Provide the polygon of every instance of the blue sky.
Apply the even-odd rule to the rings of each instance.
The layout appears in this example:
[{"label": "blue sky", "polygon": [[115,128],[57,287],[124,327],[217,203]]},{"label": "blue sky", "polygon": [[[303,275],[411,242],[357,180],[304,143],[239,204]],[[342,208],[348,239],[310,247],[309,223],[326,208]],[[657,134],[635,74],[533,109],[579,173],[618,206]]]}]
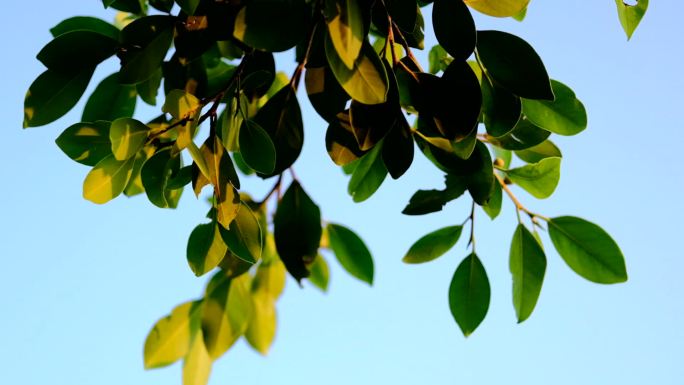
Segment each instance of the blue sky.
[{"label": "blue sky", "polygon": [[[564,152],[561,182],[554,196],[541,202],[519,191],[519,197],[533,210],[548,216],[574,214],[600,224],[617,240],[625,254],[630,278],[625,285],[599,286],[574,275],[544,239],[549,260],[545,284],[535,312],[524,324],[515,324],[507,250],[516,224],[513,205],[505,200],[502,217],[492,223],[480,210],[476,225],[479,253],[492,284],[492,300],[488,317],[471,337],[464,339],[447,308],[447,288],[455,267],[467,254],[464,239],[444,257],[422,266],[404,265],[400,259],[415,239],[442,226],[461,223],[469,211],[470,201],[453,202],[442,213],[410,218],[399,213],[415,189],[441,186],[441,174],[421,158],[400,181],[388,181],[369,201],[354,205],[346,193],[346,177],[328,160],[323,143],[325,127],[301,94],[306,132],[305,149],[296,166],[299,178],[328,221],[345,224],[361,234],[373,253],[377,270],[373,289],[349,277],[332,258],[331,287],[326,295],[307,285],[301,290],[290,280],[278,306],[278,335],[269,357],[262,358],[240,342],[215,364],[210,383],[393,384],[472,384],[477,383],[548,384],[677,384],[684,375],[684,300],[684,254],[681,247],[684,182],[681,154],[684,128],[681,117],[684,83],[679,9],[674,1],[655,2],[629,44],[620,28],[612,1],[532,1],[525,23],[475,16],[478,29],[502,29],[522,36],[537,49],[552,77],[571,86],[589,111],[589,128],[579,136],[554,139]],[[38,1],[5,3],[6,18],[0,25],[3,47],[4,101],[0,107],[4,122],[0,202],[0,286],[2,311],[0,319],[0,384],[180,384],[180,364],[161,370],[143,371],[142,344],[152,324],[177,304],[200,296],[206,279],[193,277],[184,258],[187,236],[203,218],[207,206],[186,191],[178,210],[155,209],[144,197],[118,199],[100,207],[81,199],[81,186],[88,169],[65,157],[53,142],[62,130],[80,117],[84,100],[71,114],[48,126],[21,130],[23,96],[30,83],[43,69],[34,54],[51,38],[47,29],[70,15],[114,16],[97,1]],[[247,189],[259,197],[271,184],[249,179]],[[114,71],[113,64],[95,73],[98,80]],[[285,54],[279,61],[291,69],[291,55]]]}]

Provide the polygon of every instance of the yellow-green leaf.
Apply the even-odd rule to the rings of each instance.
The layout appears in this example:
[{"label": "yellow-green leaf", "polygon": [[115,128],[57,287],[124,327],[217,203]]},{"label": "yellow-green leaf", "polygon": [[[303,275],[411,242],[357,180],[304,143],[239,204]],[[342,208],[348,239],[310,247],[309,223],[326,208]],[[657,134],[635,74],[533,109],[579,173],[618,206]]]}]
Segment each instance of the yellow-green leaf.
[{"label": "yellow-green leaf", "polygon": [[[338,0],[327,4],[334,3],[334,7],[328,7],[332,15],[328,15],[327,27],[330,39],[339,57],[348,68],[352,69],[361,49],[365,35],[363,16],[357,0]],[[329,8],[335,8],[334,11]]]},{"label": "yellow-green leaf", "polygon": [[120,118],[113,121],[110,128],[109,135],[113,155],[118,160],[122,161],[133,157],[144,145],[150,131],[149,127],[142,123],[132,118]]},{"label": "yellow-green leaf", "polygon": [[83,197],[91,202],[99,204],[104,204],[122,193],[127,184],[132,173],[132,169],[135,158],[132,157],[124,161],[117,160],[113,155],[109,155],[96,164],[86,177],[83,186]]},{"label": "yellow-green leaf", "polygon": [[227,247],[222,238],[219,231],[219,225],[215,222],[204,224],[199,225],[191,232],[187,246],[187,260],[190,267],[196,276],[200,276],[210,271],[220,264],[226,253]]},{"label": "yellow-green leaf", "polygon": [[530,164],[517,168],[506,170],[508,177],[515,183],[535,197],[541,199],[548,198],[555,190],[559,182],[560,176],[560,168],[561,158],[557,157],[551,157],[543,159],[536,163]]},{"label": "yellow-green leaf", "polygon": [[325,50],[327,59],[331,69],[336,78],[344,90],[355,100],[361,103],[370,105],[383,103],[387,100],[387,96],[389,88],[389,82],[385,68],[379,57],[368,41],[364,41],[360,53],[354,62],[351,69],[343,62],[336,50],[330,37],[327,37],[325,41]]},{"label": "yellow-green leaf", "polygon": [[530,0],[464,0],[467,5],[476,10],[487,15],[497,17],[509,17],[516,16],[526,8]]},{"label": "yellow-green leaf", "polygon": [[144,365],[146,369],[162,367],[173,363],[187,355],[190,349],[192,337],[195,332],[194,328],[194,320],[197,316],[202,306],[200,301],[187,302],[178,306],[172,310],[171,314],[159,320],[153,327],[146,339],[144,347]]},{"label": "yellow-green leaf", "polygon": [[255,293],[252,297],[252,308],[253,312],[249,324],[245,333],[245,337],[249,344],[257,351],[263,355],[266,355],[275,337],[277,322],[275,303],[274,299],[269,296],[262,293]]},{"label": "yellow-green leaf", "polygon": [[637,0],[636,4],[629,5],[623,0],[615,0],[617,8],[619,19],[624,30],[627,35],[628,39],[630,39],[633,33],[638,26],[646,12],[648,5],[648,0]]},{"label": "yellow-green leaf", "polygon": [[183,385],[206,385],[208,382],[212,364],[212,360],[205,346],[203,336],[202,329],[198,328],[193,338],[189,351],[184,360],[182,377],[183,379]]}]

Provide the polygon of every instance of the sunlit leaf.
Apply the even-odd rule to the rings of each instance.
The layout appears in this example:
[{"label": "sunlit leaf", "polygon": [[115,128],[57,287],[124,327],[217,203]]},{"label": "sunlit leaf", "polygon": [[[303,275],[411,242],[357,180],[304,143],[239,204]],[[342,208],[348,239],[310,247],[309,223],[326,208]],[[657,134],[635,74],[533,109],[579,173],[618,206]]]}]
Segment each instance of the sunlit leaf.
[{"label": "sunlit leaf", "polygon": [[169,188],[169,184],[179,171],[181,166],[181,159],[180,154],[174,154],[171,148],[166,148],[151,156],[144,164],[140,172],[143,186],[149,200],[158,207],[163,208],[175,208],[178,200],[174,199],[175,191]]},{"label": "sunlit leaf", "polygon": [[581,218],[566,216],[551,219],[548,223],[549,234],[557,251],[569,266],[579,275],[593,282],[607,284],[624,282],[628,279],[623,254],[614,240],[600,227]]},{"label": "sunlit leaf", "polygon": [[629,4],[622,0],[615,0],[618,14],[620,22],[629,40],[641,21],[647,10],[649,1],[647,0],[637,0],[635,4]]},{"label": "sunlit leaf", "polygon": [[197,329],[193,336],[189,351],[185,357],[183,365],[183,372],[182,377],[183,381],[183,385],[207,385],[212,365],[212,360],[208,353],[204,343],[203,333],[201,328],[197,328]]},{"label": "sunlit leaf", "polygon": [[587,116],[586,111],[583,105],[576,97],[574,93],[569,87],[558,81],[552,80],[551,83],[555,96],[555,100],[551,101],[523,99],[523,111],[526,117],[535,125],[551,132],[562,135],[575,135],[583,131],[587,126]]},{"label": "sunlit leaf", "polygon": [[384,103],[387,99],[387,95],[389,88],[389,83],[385,67],[377,54],[368,42],[364,41],[360,54],[356,59],[351,69],[346,65],[338,55],[330,38],[326,38],[325,43],[325,50],[327,59],[332,71],[342,88],[355,100],[361,103],[370,105]]},{"label": "sunlit leaf", "polygon": [[515,151],[516,156],[517,156],[524,161],[530,163],[536,163],[546,158],[553,157],[562,157],[562,154],[560,150],[554,143],[549,140],[547,140],[537,145],[523,150]]},{"label": "sunlit leaf", "polygon": [[315,287],[319,288],[322,292],[327,292],[329,284],[329,267],[327,262],[322,255],[318,254],[316,257],[310,267],[310,275],[308,279]]},{"label": "sunlit leaf", "polygon": [[77,123],[69,127],[58,136],[56,143],[60,149],[70,158],[78,162],[92,167],[105,157],[112,154],[109,136],[110,123],[101,121],[93,123]]},{"label": "sunlit leaf", "polygon": [[232,254],[245,261],[254,264],[261,258],[263,247],[263,235],[257,218],[251,209],[246,204],[241,203],[236,216],[230,224],[229,228],[221,228],[220,233],[229,250]]},{"label": "sunlit leaf", "polygon": [[467,5],[480,12],[487,15],[497,17],[508,17],[517,15],[526,8],[530,0],[464,0]]},{"label": "sunlit leaf", "polygon": [[370,151],[361,158],[353,173],[348,185],[348,193],[351,195],[354,202],[361,202],[366,200],[374,194],[386,178],[388,172],[382,160],[382,145],[378,144]]},{"label": "sunlit leaf", "polygon": [[199,325],[194,325],[197,315],[201,313],[202,303],[196,300],[195,302],[187,302],[173,309],[171,314],[159,320],[153,327],[146,339],[144,347],[144,365],[146,369],[156,368],[169,365],[184,357],[189,352],[193,334]]},{"label": "sunlit leaf", "polygon": [[535,197],[541,199],[548,198],[555,190],[558,184],[560,177],[560,168],[561,158],[555,157],[549,157],[541,160],[537,163],[525,165],[521,167],[512,169],[506,171],[507,176],[515,183]]},{"label": "sunlit leaf", "polygon": [[191,232],[187,246],[187,260],[191,269],[196,276],[203,275],[217,267],[226,254],[227,247],[222,238],[219,229],[219,225],[215,222],[200,224]]},{"label": "sunlit leaf", "polygon": [[328,35],[339,57],[348,69],[353,69],[355,61],[359,55],[366,33],[364,26],[363,14],[360,6],[358,0],[334,0],[326,2],[326,14]]},{"label": "sunlit leaf", "polygon": [[111,143],[111,149],[115,158],[122,161],[133,157],[143,146],[149,134],[150,130],[148,126],[132,118],[120,118],[113,121],[110,127],[109,136]]},{"label": "sunlit leaf", "polygon": [[113,155],[109,155],[98,162],[85,178],[83,185],[83,197],[91,202],[99,204],[103,204],[113,199],[122,193],[132,173],[132,169],[134,162],[134,157],[119,162]]}]

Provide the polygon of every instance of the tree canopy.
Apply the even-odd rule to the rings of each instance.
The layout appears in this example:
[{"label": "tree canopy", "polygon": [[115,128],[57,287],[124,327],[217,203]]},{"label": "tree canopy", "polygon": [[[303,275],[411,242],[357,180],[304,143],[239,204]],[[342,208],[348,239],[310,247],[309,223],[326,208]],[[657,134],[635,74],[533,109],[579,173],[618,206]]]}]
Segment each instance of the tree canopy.
[{"label": "tree canopy", "polygon": [[[473,333],[488,313],[491,284],[476,250],[474,223],[477,207],[494,220],[500,213],[504,194],[515,204],[518,222],[514,225],[509,257],[513,304],[519,323],[531,316],[543,285],[547,262],[539,230],[545,230],[557,252],[574,272],[593,283],[612,284],[628,280],[623,254],[611,236],[595,224],[576,216],[547,217],[528,208],[509,188],[513,183],[537,199],[550,198],[559,183],[562,153],[551,137],[579,135],[587,126],[587,111],[570,87],[551,77],[531,44],[507,32],[477,29],[471,11],[523,21],[530,0],[215,0],[103,0],[104,6],[118,11],[113,24],[97,18],[78,16],[62,21],[50,30],[54,38],[36,56],[46,69],[31,85],[25,98],[24,127],[42,126],[61,118],[82,98],[99,63],[117,57],[121,68],[100,82],[88,98],[80,121],[66,128],[56,139],[57,146],[71,159],[92,168],[83,182],[83,198],[100,205],[120,196],[144,195],[156,207],[175,209],[187,186],[198,197],[210,190],[207,218],[190,232],[185,253],[190,270],[197,276],[211,275],[202,298],[179,305],[153,326],[144,345],[145,368],[163,367],[183,359],[183,384],[206,384],[213,363],[242,336],[259,353],[266,354],[276,334],[276,303],[290,274],[298,283],[306,279],[325,292],[328,285],[328,256],[333,256],[350,275],[372,286],[374,274],[373,258],[362,238],[346,226],[327,219],[292,169],[304,145],[305,129],[300,108],[302,79],[309,103],[328,124],[325,143],[329,158],[349,176],[348,191],[352,201],[361,202],[372,196],[388,177],[398,179],[412,166],[416,148],[444,175],[444,185],[416,191],[402,211],[408,216],[440,212],[447,203],[459,199],[472,199],[472,212],[461,222],[433,231],[418,239],[402,258],[408,264],[422,264],[440,257],[464,237],[471,249],[454,272],[448,292],[448,307],[465,337]],[[619,20],[629,39],[647,10],[648,0],[631,5],[615,0]],[[419,63],[412,51],[425,49],[423,12],[432,12],[432,30],[439,44],[429,49],[429,63]],[[258,199],[241,190],[240,179],[252,176],[273,182],[269,194]],[[277,70],[274,53],[293,50],[298,64],[291,77]],[[146,122],[133,117],[138,102],[159,107],[160,115]]]}]

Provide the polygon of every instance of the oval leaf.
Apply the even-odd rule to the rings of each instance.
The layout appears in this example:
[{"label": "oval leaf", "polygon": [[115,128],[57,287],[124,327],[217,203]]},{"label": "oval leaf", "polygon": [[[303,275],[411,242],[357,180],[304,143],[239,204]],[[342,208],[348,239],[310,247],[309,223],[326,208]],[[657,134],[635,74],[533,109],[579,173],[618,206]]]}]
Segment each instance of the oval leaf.
[{"label": "oval leaf", "polygon": [[364,26],[363,14],[357,0],[335,0],[326,2],[326,14],[328,35],[339,57],[348,68],[352,69],[359,54],[366,34]]},{"label": "oval leaf", "polygon": [[374,269],[373,260],[369,250],[359,236],[349,229],[343,226],[336,224],[328,224],[327,229],[330,245],[337,259],[346,271],[355,277],[371,285],[373,284]]},{"label": "oval leaf", "polygon": [[472,253],[462,261],[456,270],[451,282],[449,290],[449,304],[451,312],[454,318],[465,336],[469,336],[479,325],[483,320],[487,313],[490,301],[490,287],[487,275],[484,268],[476,254]]},{"label": "oval leaf", "polygon": [[536,305],[542,286],[546,268],[546,257],[543,250],[535,237],[524,225],[520,224],[516,229],[512,241],[510,251],[510,260],[509,265],[513,280],[513,302],[517,317],[519,322],[522,322],[530,316]]},{"label": "oval leaf", "polygon": [[366,200],[372,196],[382,184],[386,177],[388,172],[382,160],[382,144],[378,144],[369,152],[360,159],[349,181],[348,188],[348,192],[354,201],[358,203]]},{"label": "oval leaf", "polygon": [[58,119],[64,115],[75,106],[85,91],[94,71],[94,67],[91,68],[86,68],[80,71],[64,74],[52,70],[48,70],[39,75],[29,88],[26,94],[24,102],[24,119],[23,128],[40,126],[48,124]]},{"label": "oval leaf", "polygon": [[347,67],[337,53],[330,38],[328,36],[325,41],[325,51],[328,62],[332,71],[342,88],[355,100],[361,103],[370,105],[383,103],[387,100],[387,96],[389,88],[389,82],[385,67],[377,54],[368,42],[364,41],[360,54],[356,59],[352,69]]},{"label": "oval leaf", "polygon": [[239,137],[238,141],[241,155],[246,164],[254,170],[263,174],[269,174],[273,172],[276,164],[276,153],[275,147],[270,137],[266,131],[254,121],[249,119],[244,121],[239,132]]},{"label": "oval leaf", "polygon": [[134,86],[127,85],[123,85],[119,83],[117,74],[112,74],[106,78],[98,85],[89,98],[84,108],[82,117],[82,121],[89,122],[93,122],[99,120],[112,121],[118,118],[127,117],[132,117],[135,110],[137,93]]},{"label": "oval leaf", "polygon": [[260,259],[263,248],[263,237],[259,222],[256,216],[246,204],[241,203],[237,215],[230,225],[228,229],[222,227],[220,231],[221,235],[229,250],[232,254],[241,259],[252,264],[256,263]]},{"label": "oval leaf", "polygon": [[111,149],[111,143],[109,136],[110,123],[106,122],[97,122],[93,123],[77,123],[69,127],[63,132],[59,136],[56,140],[56,144],[67,156],[75,161],[89,166],[93,166],[107,156],[112,154]]},{"label": "oval leaf", "polygon": [[135,119],[129,118],[120,118],[113,121],[110,128],[109,137],[110,137],[112,153],[117,160],[125,160],[132,157],[142,148],[146,141],[150,130],[148,126]]},{"label": "oval leaf", "polygon": [[560,177],[560,168],[561,158],[555,157],[549,157],[541,160],[537,163],[527,165],[505,171],[508,177],[515,183],[535,197],[541,199],[547,198],[553,194],[558,184]]},{"label": "oval leaf", "polygon": [[551,101],[523,99],[522,105],[524,114],[533,124],[551,132],[562,135],[575,135],[583,131],[587,126],[587,113],[582,103],[576,97],[574,93],[569,87],[558,81],[552,80],[551,83],[555,96],[555,100]]},{"label": "oval leaf", "polygon": [[424,236],[414,243],[403,258],[403,262],[412,264],[429,262],[441,256],[453,247],[457,243],[462,231],[462,226],[450,226],[432,232]]},{"label": "oval leaf", "polygon": [[462,61],[466,60],[474,51],[476,43],[476,30],[474,21],[468,8],[463,1],[445,0],[435,0],[432,12],[432,18],[435,35],[439,43],[455,60]]},{"label": "oval leaf", "polygon": [[602,228],[581,218],[566,216],[551,219],[548,223],[549,235],[557,251],[565,261],[576,273],[592,282],[606,284],[625,282],[628,278],[625,265],[624,257],[618,245]]},{"label": "oval leaf", "polygon": [[194,322],[202,307],[199,301],[185,303],[173,309],[170,315],[159,320],[153,327],[146,339],[144,347],[144,365],[146,369],[157,368],[169,365],[182,358],[187,354],[190,348],[192,337],[199,325]]},{"label": "oval leaf", "polygon": [[121,56],[122,65],[119,74],[119,81],[123,84],[135,84],[146,80],[155,74],[161,66],[173,39],[174,31],[175,17],[159,15],[140,17],[126,26],[121,33],[122,46],[127,50]]},{"label": "oval leaf", "polygon": [[74,30],[76,31],[67,32],[56,37],[49,43],[38,53],[37,58],[40,61],[49,69],[65,73],[72,73],[75,71],[94,67],[115,53],[119,45],[119,41],[95,31],[81,30]]},{"label": "oval leaf", "polygon": [[487,15],[497,17],[511,17],[519,14],[525,10],[530,0],[464,0],[467,5],[480,12]]},{"label": "oval leaf", "polygon": [[113,155],[109,155],[98,162],[85,178],[83,186],[83,197],[91,202],[99,204],[103,204],[113,199],[122,193],[128,182],[131,176],[135,158],[133,157],[123,161],[117,160]]},{"label": "oval leaf", "polygon": [[541,59],[531,46],[521,38],[505,32],[489,30],[491,31],[478,31],[477,38],[477,57],[494,80],[509,91],[521,97],[532,99],[554,100],[554,96],[548,74]]},{"label": "oval leaf", "polygon": [[187,260],[191,269],[196,276],[200,276],[214,269],[219,264],[226,254],[227,247],[222,238],[219,231],[219,225],[215,222],[200,224],[192,231],[188,240],[187,249]]}]

